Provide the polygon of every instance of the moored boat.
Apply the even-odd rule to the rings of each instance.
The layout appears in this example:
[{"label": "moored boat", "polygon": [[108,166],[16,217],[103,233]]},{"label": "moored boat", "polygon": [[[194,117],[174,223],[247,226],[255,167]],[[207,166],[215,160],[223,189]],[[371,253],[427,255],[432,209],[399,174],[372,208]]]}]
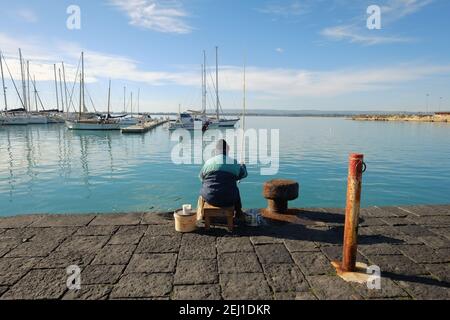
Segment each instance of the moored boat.
[{"label": "moored boat", "polygon": [[76,120],[66,120],[66,125],[68,129],[73,130],[120,130],[120,125],[118,121],[105,119],[101,120],[95,119],[78,119]]},{"label": "moored boat", "polygon": [[108,98],[108,111],[106,115],[99,115],[96,117],[85,118],[89,115],[83,114],[82,110],[87,110],[85,104],[84,93],[85,89],[84,80],[84,54],[82,51],[81,56],[81,66],[80,89],[80,99],[78,117],[77,119],[66,120],[65,123],[68,129],[73,130],[120,130],[120,124],[118,119],[112,118],[110,116],[110,101],[111,81],[109,81]]}]

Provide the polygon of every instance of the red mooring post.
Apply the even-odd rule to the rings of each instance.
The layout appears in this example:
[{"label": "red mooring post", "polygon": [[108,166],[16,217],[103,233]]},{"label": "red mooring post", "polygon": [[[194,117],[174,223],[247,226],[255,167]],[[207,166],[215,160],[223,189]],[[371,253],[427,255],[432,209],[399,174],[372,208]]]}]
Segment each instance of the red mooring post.
[{"label": "red mooring post", "polygon": [[355,271],[356,266],[357,244],[358,226],[360,210],[361,189],[363,168],[365,166],[363,160],[363,155],[352,153],[349,157],[348,181],[347,192],[344,233],[343,254],[343,260],[341,266],[341,270],[344,272],[350,272]]}]

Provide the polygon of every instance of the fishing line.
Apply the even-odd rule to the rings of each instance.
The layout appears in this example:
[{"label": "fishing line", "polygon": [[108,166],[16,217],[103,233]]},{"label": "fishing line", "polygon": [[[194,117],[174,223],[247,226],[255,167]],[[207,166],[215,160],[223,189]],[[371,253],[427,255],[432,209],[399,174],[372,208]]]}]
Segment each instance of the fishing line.
[{"label": "fishing line", "polygon": [[244,58],[244,65],[243,84],[243,106],[242,123],[242,127],[241,156],[241,161],[240,159],[241,164],[245,164],[245,125],[246,105],[246,58]]}]

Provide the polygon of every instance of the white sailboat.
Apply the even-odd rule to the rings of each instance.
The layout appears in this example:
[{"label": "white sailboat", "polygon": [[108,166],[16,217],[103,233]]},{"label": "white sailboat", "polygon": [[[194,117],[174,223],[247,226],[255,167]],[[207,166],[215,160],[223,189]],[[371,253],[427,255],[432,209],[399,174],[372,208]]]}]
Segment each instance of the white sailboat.
[{"label": "white sailboat", "polygon": [[[124,116],[117,118],[119,119],[119,123],[121,127],[126,127],[130,126],[135,125],[139,122],[139,119],[138,118],[133,116],[133,94],[134,93],[130,92],[130,97],[131,111],[130,115],[125,114]],[[125,95],[125,86],[124,89],[124,111],[125,109],[125,100],[126,102]]]},{"label": "white sailboat", "polygon": [[118,120],[109,118],[110,110],[110,99],[111,81],[109,82],[108,99],[108,113],[106,117],[88,118],[82,118],[82,111],[86,110],[84,92],[85,91],[84,84],[84,54],[82,51],[81,58],[81,67],[80,88],[80,101],[79,108],[78,119],[70,120],[66,120],[66,125],[68,129],[73,130],[120,130],[120,125]]},{"label": "white sailboat", "polygon": [[30,83],[30,78],[29,61],[27,60],[26,66],[27,66],[26,70],[27,76],[27,92],[26,107],[29,117],[28,124],[47,124],[47,117],[44,115],[39,114],[37,110],[36,109],[36,113],[31,112],[31,104]]},{"label": "white sailboat", "polygon": [[202,120],[198,119],[195,118],[191,113],[192,112],[181,112],[181,108],[179,105],[179,110],[177,119],[174,121],[170,121],[169,124],[168,129],[171,130],[181,129],[190,130],[194,130],[196,122],[198,122],[204,132],[207,128],[207,124],[205,124]]},{"label": "white sailboat", "polygon": [[[29,122],[29,117],[26,111],[24,100],[19,93],[17,87],[4,57],[0,51],[0,67],[1,71],[4,100],[5,107],[4,111],[0,115],[0,123],[4,125],[27,125]],[[5,65],[18,96],[21,103],[23,107],[8,110],[8,106],[6,92],[7,87],[6,87],[4,78],[3,61],[5,62]],[[23,76],[23,69],[22,58],[20,48],[19,51],[20,61],[21,67],[22,85],[24,85]],[[23,92],[25,93],[25,88],[23,88]]]},{"label": "white sailboat", "polygon": [[216,118],[215,120],[218,124],[219,128],[222,127],[234,127],[235,125],[240,119],[239,117],[235,118],[228,118],[220,117],[220,113],[221,107],[219,97],[219,87],[218,66],[218,48],[216,45]]},{"label": "white sailboat", "polygon": [[212,116],[206,116],[206,63],[205,52],[204,55],[204,60],[202,77],[202,97],[203,95],[202,104],[202,112],[201,119],[207,122],[208,126],[208,129],[214,128],[233,127],[240,119],[239,117],[235,118],[225,118],[220,115],[221,108],[219,96],[219,83],[218,60],[218,48],[216,45],[216,70],[215,74],[216,78],[215,84],[216,104],[216,112],[215,116],[211,117]]}]

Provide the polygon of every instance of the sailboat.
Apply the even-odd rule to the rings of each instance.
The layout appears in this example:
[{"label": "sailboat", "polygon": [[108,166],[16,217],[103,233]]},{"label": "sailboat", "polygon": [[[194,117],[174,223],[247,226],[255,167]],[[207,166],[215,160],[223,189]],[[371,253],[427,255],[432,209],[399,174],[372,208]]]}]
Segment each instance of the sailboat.
[{"label": "sailboat", "polygon": [[[235,125],[240,119],[239,117],[235,118],[225,118],[220,115],[221,108],[219,96],[219,84],[218,61],[218,48],[216,45],[216,73],[215,71],[216,78],[215,89],[216,97],[216,113],[214,117],[207,117],[208,124],[208,128],[217,128],[230,127],[234,127]],[[202,82],[203,84],[203,105],[202,109],[203,115],[203,120],[206,116],[206,60],[204,57],[204,65],[203,76],[204,78]]]},{"label": "sailboat", "polygon": [[118,119],[110,119],[110,101],[111,81],[109,81],[108,98],[108,112],[106,116],[100,116],[96,118],[83,118],[83,111],[87,110],[85,103],[85,98],[84,94],[85,90],[84,77],[84,51],[81,54],[81,65],[80,90],[80,98],[79,107],[78,118],[73,120],[66,120],[66,126],[71,130],[120,130],[120,125]]},{"label": "sailboat", "polygon": [[183,129],[188,130],[194,130],[195,128],[195,123],[197,122],[201,123],[202,132],[208,129],[208,122],[205,122],[200,119],[193,116],[192,111],[190,112],[181,112],[180,109],[180,105],[179,107],[178,118],[174,121],[169,122],[169,130]]},{"label": "sailboat", "polygon": [[[0,67],[1,71],[4,100],[5,109],[0,115],[0,123],[4,125],[26,125],[29,123],[29,119],[23,100],[18,91],[17,87],[4,57],[0,51]],[[8,107],[6,91],[7,88],[5,84],[4,74],[3,67],[3,61],[4,61],[12,82],[22,105],[22,107],[8,110]],[[24,84],[23,79],[23,66],[22,62],[20,48],[19,50],[21,68],[22,84]]]},{"label": "sailboat", "polygon": [[126,89],[124,86],[124,115],[119,117],[118,116],[120,126],[122,127],[126,127],[130,126],[135,125],[139,122],[139,119],[138,118],[133,116],[133,92],[130,92],[130,97],[131,111],[130,115],[127,115],[126,112],[126,99],[125,97],[126,93]]},{"label": "sailboat", "polygon": [[26,66],[27,66],[26,70],[27,76],[27,87],[26,85],[27,91],[27,98],[23,99],[26,101],[26,107],[29,117],[28,124],[47,124],[47,117],[44,115],[39,114],[37,110],[34,114],[31,110],[31,104],[30,83],[30,78],[29,61],[27,60]]}]

